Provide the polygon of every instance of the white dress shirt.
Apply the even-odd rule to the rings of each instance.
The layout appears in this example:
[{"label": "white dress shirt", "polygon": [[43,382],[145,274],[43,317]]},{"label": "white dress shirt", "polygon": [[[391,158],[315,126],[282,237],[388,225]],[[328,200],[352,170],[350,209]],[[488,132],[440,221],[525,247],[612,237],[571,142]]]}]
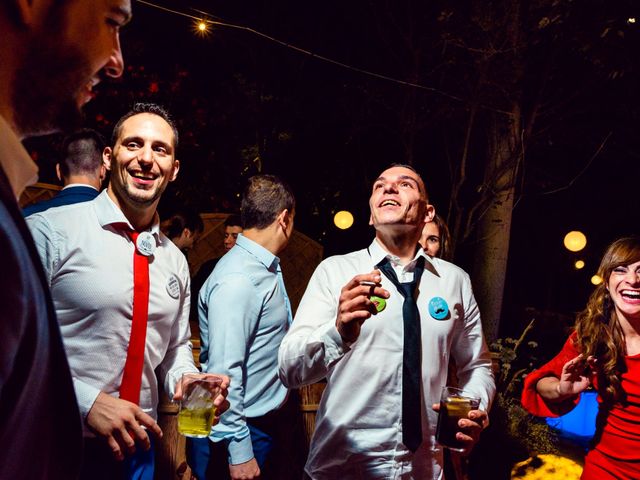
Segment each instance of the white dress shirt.
[{"label": "white dress shirt", "polygon": [[[483,337],[479,311],[473,295],[469,277],[461,268],[440,259],[427,257],[421,248],[411,263],[403,267],[375,239],[368,249],[326,259],[316,269],[299,306],[291,329],[284,338],[279,351],[280,376],[288,387],[297,387],[327,378],[327,385],[319,405],[306,470],[313,480],[354,479],[442,479],[442,451],[435,441],[437,414],[430,406],[438,402],[442,387],[446,384],[449,356],[455,358],[460,386],[480,397],[482,409],[488,409],[495,392],[490,356]],[[391,293],[385,309],[364,322],[358,339],[349,345],[343,342],[335,326],[340,290],[356,275],[370,272],[388,255],[401,283],[411,281],[417,257],[425,256],[425,269],[420,281],[417,303],[420,314],[422,343],[422,422],[423,442],[414,455],[402,443],[401,397],[402,393],[403,328],[402,312],[403,298],[391,281],[382,275],[381,285]],[[429,302],[438,296],[446,302],[449,314],[442,321],[430,314]]]},{"label": "white dress shirt", "polygon": [[[134,230],[125,216],[110,198],[105,190],[93,201],[55,208],[32,215],[26,219],[34,237],[50,286],[82,416],[86,417],[100,391],[118,397],[130,337],[133,312],[133,265],[134,245],[124,229]],[[198,371],[192,358],[188,317],[190,302],[189,271],[185,257],[175,245],[159,231],[159,220],[157,215],[150,230],[156,241],[156,248],[149,260],[150,293],[145,356],[142,377],[140,407],[153,418],[157,418],[158,390],[156,375],[165,382],[165,391],[171,396],[182,373]]]}]

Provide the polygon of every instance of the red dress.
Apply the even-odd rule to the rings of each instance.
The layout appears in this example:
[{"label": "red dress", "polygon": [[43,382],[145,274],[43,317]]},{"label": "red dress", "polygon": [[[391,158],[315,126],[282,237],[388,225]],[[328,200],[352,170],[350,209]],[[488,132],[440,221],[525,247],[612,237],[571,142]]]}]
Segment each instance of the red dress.
[{"label": "red dress", "polygon": [[[640,480],[640,354],[632,356],[625,356],[626,371],[622,376],[622,386],[627,396],[626,405],[617,403],[607,411],[600,403],[599,424],[595,438],[595,443],[585,458],[585,465],[581,480],[605,480],[609,479]],[[558,417],[536,391],[536,385],[539,380],[547,376],[554,376],[559,378],[565,363],[580,353],[578,346],[574,344],[577,335],[573,332],[558,355],[542,367],[529,374],[525,379],[522,400],[523,407],[534,415],[548,417]]]}]

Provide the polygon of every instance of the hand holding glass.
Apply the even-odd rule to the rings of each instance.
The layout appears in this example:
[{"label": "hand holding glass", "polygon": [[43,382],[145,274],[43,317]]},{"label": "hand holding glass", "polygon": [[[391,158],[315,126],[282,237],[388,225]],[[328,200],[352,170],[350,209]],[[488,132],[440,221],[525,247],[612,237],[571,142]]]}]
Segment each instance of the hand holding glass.
[{"label": "hand holding glass", "polygon": [[220,385],[222,380],[216,377],[206,376],[202,374],[192,373],[187,373],[182,375],[182,390],[183,396],[180,402],[180,407],[178,415],[178,430],[181,434],[189,437],[202,438],[209,436],[215,414],[216,409],[214,405],[214,401],[221,391]]},{"label": "hand holding glass", "polygon": [[456,433],[461,430],[458,424],[459,420],[463,418],[467,418],[470,411],[479,409],[480,399],[460,389],[452,387],[444,387],[440,399],[440,405],[436,435],[436,439],[439,444],[444,447],[454,451],[461,452],[465,450],[465,444],[456,439]]}]

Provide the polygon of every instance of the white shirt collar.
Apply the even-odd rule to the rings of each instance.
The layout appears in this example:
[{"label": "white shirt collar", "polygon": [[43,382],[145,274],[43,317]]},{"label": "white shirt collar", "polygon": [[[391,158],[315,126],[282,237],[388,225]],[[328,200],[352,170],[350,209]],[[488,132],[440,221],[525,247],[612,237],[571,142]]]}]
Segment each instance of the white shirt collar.
[{"label": "white shirt collar", "polygon": [[29,155],[16,134],[3,117],[0,115],[0,165],[7,177],[13,191],[17,199],[19,198],[27,186],[34,184],[38,178],[38,168],[36,164]]},{"label": "white shirt collar", "polygon": [[98,189],[92,185],[87,184],[83,183],[72,183],[63,187],[62,190],[69,189],[67,188],[82,187],[86,187],[91,188],[94,190],[98,191]]},{"label": "white shirt collar", "polygon": [[[384,248],[375,237],[368,250],[374,265],[376,265],[384,259],[388,258],[394,267],[401,266],[400,258],[386,251]],[[412,271],[416,261],[420,257],[425,257],[425,265],[429,259],[422,248],[418,248],[415,255],[411,262],[404,267],[409,271]]]},{"label": "white shirt collar", "polygon": [[[94,206],[99,223],[103,227],[114,224],[126,224],[131,230],[135,230],[124,214],[108,195],[108,190],[104,189],[96,198],[94,201]],[[152,233],[159,240],[160,228],[160,223],[158,214],[155,212],[152,224],[148,231]]]}]

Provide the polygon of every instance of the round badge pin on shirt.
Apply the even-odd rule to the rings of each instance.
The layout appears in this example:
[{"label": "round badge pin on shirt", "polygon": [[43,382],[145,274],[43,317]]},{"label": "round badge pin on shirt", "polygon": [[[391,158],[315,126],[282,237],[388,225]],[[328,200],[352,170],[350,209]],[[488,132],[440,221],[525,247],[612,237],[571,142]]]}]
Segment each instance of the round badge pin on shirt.
[{"label": "round badge pin on shirt", "polygon": [[447,318],[449,314],[449,308],[447,302],[443,298],[439,297],[433,297],[429,302],[428,307],[429,313],[434,319],[439,320],[443,320]]},{"label": "round badge pin on shirt", "polygon": [[152,233],[146,231],[140,233],[137,238],[136,243],[136,247],[139,253],[145,256],[151,256],[155,250],[156,246],[155,238]]},{"label": "round badge pin on shirt", "polygon": [[378,313],[379,312],[383,311],[386,307],[386,300],[383,298],[376,296],[371,296],[370,299],[375,306],[375,307]]},{"label": "round badge pin on shirt", "polygon": [[173,299],[178,299],[180,295],[180,285],[179,281],[176,276],[172,274],[168,279],[166,287],[168,293]]}]

